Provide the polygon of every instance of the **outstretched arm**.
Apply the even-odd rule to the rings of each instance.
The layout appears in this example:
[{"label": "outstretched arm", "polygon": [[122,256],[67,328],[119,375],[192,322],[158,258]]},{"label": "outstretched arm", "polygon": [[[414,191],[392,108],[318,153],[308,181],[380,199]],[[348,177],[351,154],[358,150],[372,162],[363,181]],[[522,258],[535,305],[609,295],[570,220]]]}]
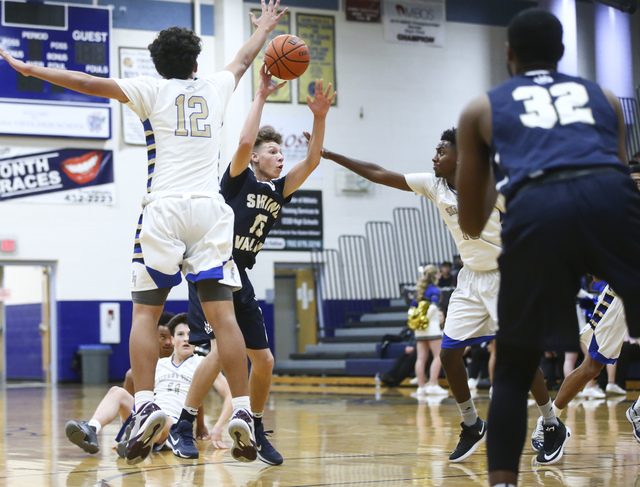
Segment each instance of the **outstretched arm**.
[{"label": "outstretched arm", "polygon": [[242,129],[238,148],[235,153],[230,164],[230,176],[233,178],[241,174],[248,166],[250,162],[252,149],[255,143],[259,130],[259,126],[264,105],[267,98],[270,94],[276,91],[286,84],[286,81],[277,85],[271,82],[271,76],[266,67],[264,62],[260,70],[260,76],[258,89],[253,102]]},{"label": "outstretched arm", "polygon": [[[378,165],[372,163],[356,160],[333,152],[323,147],[320,154],[323,158],[331,160],[359,175],[373,182],[401,190],[408,191],[413,191],[407,183],[404,175],[396,172],[390,171]],[[311,137],[307,132],[303,132],[308,141]]]},{"label": "outstretched arm", "polygon": [[284,197],[288,196],[298,189],[315,169],[319,165],[324,137],[326,116],[333,101],[337,95],[336,91],[330,96],[332,86],[330,82],[325,93],[322,79],[316,80],[313,101],[307,94],[307,103],[314,115],[314,121],[311,135],[309,139],[309,143],[306,158],[295,165],[286,175],[283,193]]},{"label": "outstretched arm", "polygon": [[269,33],[274,30],[281,18],[288,11],[287,7],[278,15],[278,9],[281,0],[270,0],[268,6],[265,4],[265,0],[261,0],[262,13],[260,17],[256,18],[252,12],[249,14],[253,25],[256,29],[252,36],[247,42],[238,52],[234,60],[223,69],[233,73],[236,80],[236,86],[253,61],[262,48],[266,40]]},{"label": "outstretched arm", "polygon": [[122,102],[128,102],[129,100],[116,82],[111,79],[93,76],[82,72],[50,68],[31,65],[17,60],[0,46],[0,56],[15,70],[25,76],[32,76],[65,88],[78,92],[89,95],[115,99]]},{"label": "outstretched arm", "polygon": [[491,108],[488,96],[484,95],[470,103],[461,114],[457,135],[459,159],[456,182],[456,186],[458,193],[458,206],[460,226],[464,232],[473,237],[479,236],[486,224],[493,210],[497,196],[493,172],[490,160],[491,120]]}]

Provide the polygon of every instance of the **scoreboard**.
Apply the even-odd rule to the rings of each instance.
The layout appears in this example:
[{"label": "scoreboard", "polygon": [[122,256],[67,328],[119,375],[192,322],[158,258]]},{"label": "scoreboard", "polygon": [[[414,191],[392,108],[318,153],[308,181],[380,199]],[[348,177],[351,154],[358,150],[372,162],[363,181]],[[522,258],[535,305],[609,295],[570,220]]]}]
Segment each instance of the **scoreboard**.
[{"label": "scoreboard", "polygon": [[[60,3],[28,3],[4,0],[0,2],[1,13],[0,26],[0,45],[17,59],[33,65],[84,72],[96,76],[109,77],[111,73],[110,62],[111,10],[107,7],[72,5]],[[111,117],[110,100],[78,93],[32,77],[26,77],[16,72],[4,60],[0,60],[0,134],[14,135],[49,136],[107,139],[111,137]]]}]

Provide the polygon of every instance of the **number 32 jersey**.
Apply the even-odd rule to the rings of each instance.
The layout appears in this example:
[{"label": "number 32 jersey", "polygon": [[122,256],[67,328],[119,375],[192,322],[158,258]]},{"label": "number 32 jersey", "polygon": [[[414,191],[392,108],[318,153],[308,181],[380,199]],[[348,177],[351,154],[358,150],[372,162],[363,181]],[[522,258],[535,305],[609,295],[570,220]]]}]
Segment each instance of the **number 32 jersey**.
[{"label": "number 32 jersey", "polygon": [[515,76],[488,93],[491,106],[493,134],[492,143],[496,156],[496,179],[499,190],[509,199],[525,181],[541,176],[547,170],[612,165],[624,168],[618,157],[618,120],[615,112],[602,90],[597,84],[584,79],[546,70],[538,70]]},{"label": "number 32 jersey", "polygon": [[221,183],[221,193],[228,205],[233,209],[235,216],[233,257],[237,265],[241,268],[252,268],[257,254],[264,244],[268,234],[278,217],[283,206],[291,201],[292,194],[285,198],[283,194],[286,176],[267,182],[259,182],[250,167],[234,178],[230,177],[230,165],[224,173]]},{"label": "number 32 jersey", "polygon": [[145,76],[127,79],[114,79],[130,101],[126,104],[140,117],[143,124],[146,138],[148,158],[148,171],[147,192],[218,192],[218,167],[220,156],[220,140],[224,113],[235,87],[235,77],[230,71],[222,71],[208,77],[192,79],[157,79]]}]

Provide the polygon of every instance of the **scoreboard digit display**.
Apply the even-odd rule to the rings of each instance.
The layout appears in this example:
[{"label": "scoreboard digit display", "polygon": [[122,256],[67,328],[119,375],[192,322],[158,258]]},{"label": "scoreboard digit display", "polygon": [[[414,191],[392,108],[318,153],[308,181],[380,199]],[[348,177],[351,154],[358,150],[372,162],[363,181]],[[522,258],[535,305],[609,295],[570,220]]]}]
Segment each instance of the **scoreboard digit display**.
[{"label": "scoreboard digit display", "polygon": [[[1,16],[0,23],[0,45],[17,59],[32,65],[85,72],[95,76],[109,77],[111,72],[110,62],[111,14],[109,7],[73,5],[58,3],[44,3],[9,1],[0,1]],[[50,136],[107,139],[111,137],[111,117],[110,100],[78,93],[32,77],[26,77],[16,72],[4,60],[0,60],[0,134],[15,135]]]}]

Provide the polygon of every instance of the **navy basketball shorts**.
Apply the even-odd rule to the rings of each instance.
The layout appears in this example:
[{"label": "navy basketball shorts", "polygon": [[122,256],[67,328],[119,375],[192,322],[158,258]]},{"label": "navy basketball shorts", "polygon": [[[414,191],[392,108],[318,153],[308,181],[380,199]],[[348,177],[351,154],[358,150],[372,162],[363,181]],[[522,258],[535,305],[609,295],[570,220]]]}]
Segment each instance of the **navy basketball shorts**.
[{"label": "navy basketball shorts", "polygon": [[[248,277],[245,269],[239,267],[242,289],[233,293],[234,309],[239,326],[244,338],[246,349],[259,350],[269,348],[268,339],[262,313],[252,285]],[[189,343],[196,345],[206,343],[215,338],[212,328],[205,318],[198,296],[196,285],[189,281],[189,297],[188,320],[190,330]]]},{"label": "navy basketball shorts", "polygon": [[508,203],[502,232],[503,252],[499,259],[501,278],[498,306],[498,338],[504,342],[544,351],[578,350],[578,333],[575,299],[583,275],[592,274],[608,282],[624,302],[631,336],[640,336],[640,302],[637,298],[640,292],[640,193],[629,176],[621,172],[613,171],[530,186],[517,193]]}]

